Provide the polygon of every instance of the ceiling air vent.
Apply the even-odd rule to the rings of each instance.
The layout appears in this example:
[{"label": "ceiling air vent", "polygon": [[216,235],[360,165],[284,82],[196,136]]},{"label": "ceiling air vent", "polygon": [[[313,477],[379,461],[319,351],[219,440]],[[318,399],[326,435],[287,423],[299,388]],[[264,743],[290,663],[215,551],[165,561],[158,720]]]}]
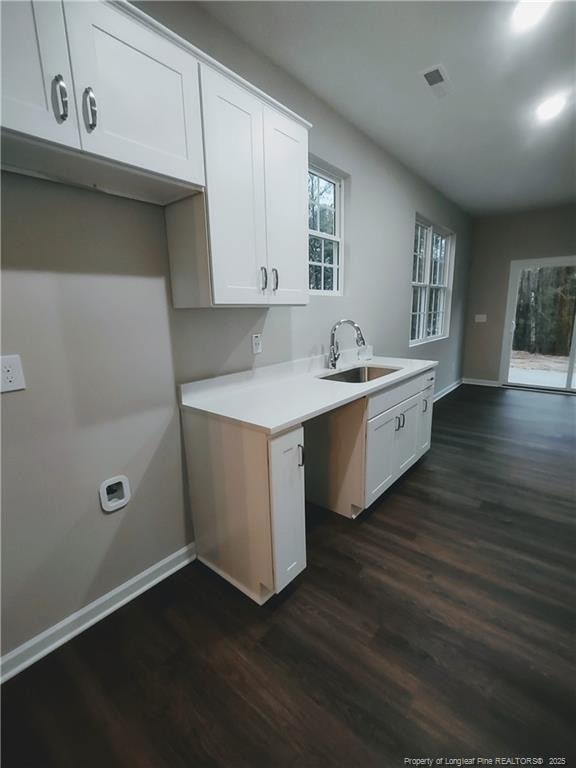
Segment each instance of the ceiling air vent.
[{"label": "ceiling air vent", "polygon": [[431,89],[434,95],[438,98],[442,98],[448,93],[447,83],[447,79],[445,74],[440,67],[435,67],[422,73],[426,82]]},{"label": "ceiling air vent", "polygon": [[441,72],[438,68],[436,68],[424,73],[424,76],[429,86],[435,86],[445,81],[445,79]]}]

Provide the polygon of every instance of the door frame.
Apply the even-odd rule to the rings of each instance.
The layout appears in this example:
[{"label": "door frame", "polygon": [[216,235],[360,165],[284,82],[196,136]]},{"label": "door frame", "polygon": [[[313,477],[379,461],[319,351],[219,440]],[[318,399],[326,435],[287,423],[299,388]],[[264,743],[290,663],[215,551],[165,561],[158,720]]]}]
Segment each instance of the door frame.
[{"label": "door frame", "polygon": [[[569,256],[536,258],[524,260],[511,260],[510,265],[507,298],[505,317],[502,333],[502,343],[499,376],[499,385],[504,386],[516,386],[508,383],[508,376],[514,331],[517,298],[521,271],[527,269],[541,267],[570,266],[576,267],[576,255]],[[570,375],[574,368],[576,352],[576,321],[573,328],[566,383],[570,382]],[[537,389],[549,390],[553,388],[540,385],[517,385]],[[560,392],[574,392],[575,388],[566,387],[554,389]]]}]

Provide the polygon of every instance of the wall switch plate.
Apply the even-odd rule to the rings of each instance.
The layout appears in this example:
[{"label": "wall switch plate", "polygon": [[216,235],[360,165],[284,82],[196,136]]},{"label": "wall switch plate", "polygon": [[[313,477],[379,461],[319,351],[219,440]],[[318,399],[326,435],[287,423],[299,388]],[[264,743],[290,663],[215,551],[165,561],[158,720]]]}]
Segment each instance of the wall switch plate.
[{"label": "wall switch plate", "polygon": [[474,322],[477,323],[486,323],[487,321],[487,315],[485,314],[476,314],[474,317]]},{"label": "wall switch plate", "polygon": [[263,349],[263,333],[252,334],[252,350],[254,354],[258,354],[262,353]]},{"label": "wall switch plate", "polygon": [[1,393],[13,391],[22,390],[26,388],[20,355],[7,355],[1,357]]}]

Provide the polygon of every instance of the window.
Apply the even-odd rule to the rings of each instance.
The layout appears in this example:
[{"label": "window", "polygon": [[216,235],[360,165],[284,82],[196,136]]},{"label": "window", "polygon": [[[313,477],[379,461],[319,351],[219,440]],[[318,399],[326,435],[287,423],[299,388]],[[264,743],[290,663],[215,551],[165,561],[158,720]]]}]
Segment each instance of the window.
[{"label": "window", "polygon": [[333,178],[318,170],[310,169],[308,174],[309,224],[309,288],[311,292],[319,294],[342,295],[342,256],[341,237],[342,227],[341,204],[341,181]]},{"label": "window", "polygon": [[412,277],[412,291],[410,343],[415,344],[448,336],[451,295],[452,261],[451,255],[453,236],[445,230],[417,218],[415,226]]}]

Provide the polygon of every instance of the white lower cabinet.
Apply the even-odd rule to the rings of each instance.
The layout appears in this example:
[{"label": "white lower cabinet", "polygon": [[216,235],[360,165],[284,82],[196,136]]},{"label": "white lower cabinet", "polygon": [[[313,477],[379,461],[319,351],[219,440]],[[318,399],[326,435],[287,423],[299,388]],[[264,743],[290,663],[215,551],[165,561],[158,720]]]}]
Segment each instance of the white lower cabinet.
[{"label": "white lower cabinet", "polygon": [[306,567],[305,510],[303,429],[300,428],[268,441],[269,451],[270,485],[272,536],[275,592],[279,592],[298,574]]},{"label": "white lower cabinet", "polygon": [[433,405],[433,397],[434,387],[430,386],[421,393],[421,403],[419,423],[420,424],[419,439],[419,449],[422,454],[430,448],[431,440]]},{"label": "white lower cabinet", "polygon": [[378,497],[394,482],[397,472],[397,451],[396,447],[399,419],[399,407],[395,407],[367,421],[366,430],[366,470],[365,493],[365,506],[368,506]]},{"label": "white lower cabinet", "polygon": [[189,496],[198,558],[204,563],[254,600],[260,605],[287,586],[306,566],[303,448],[303,429],[296,428],[276,437],[268,437],[265,433],[246,426],[201,413],[186,410],[181,414],[188,474]]},{"label": "white lower cabinet", "polygon": [[433,373],[427,372],[401,384],[317,418],[306,424],[306,442],[311,459],[306,474],[307,497],[311,501],[345,516],[354,518],[381,495],[429,449],[432,423]]},{"label": "white lower cabinet", "polygon": [[366,507],[374,501],[402,474],[422,455],[421,446],[422,421],[421,414],[422,395],[418,394],[379,415],[367,421],[366,440]]}]

